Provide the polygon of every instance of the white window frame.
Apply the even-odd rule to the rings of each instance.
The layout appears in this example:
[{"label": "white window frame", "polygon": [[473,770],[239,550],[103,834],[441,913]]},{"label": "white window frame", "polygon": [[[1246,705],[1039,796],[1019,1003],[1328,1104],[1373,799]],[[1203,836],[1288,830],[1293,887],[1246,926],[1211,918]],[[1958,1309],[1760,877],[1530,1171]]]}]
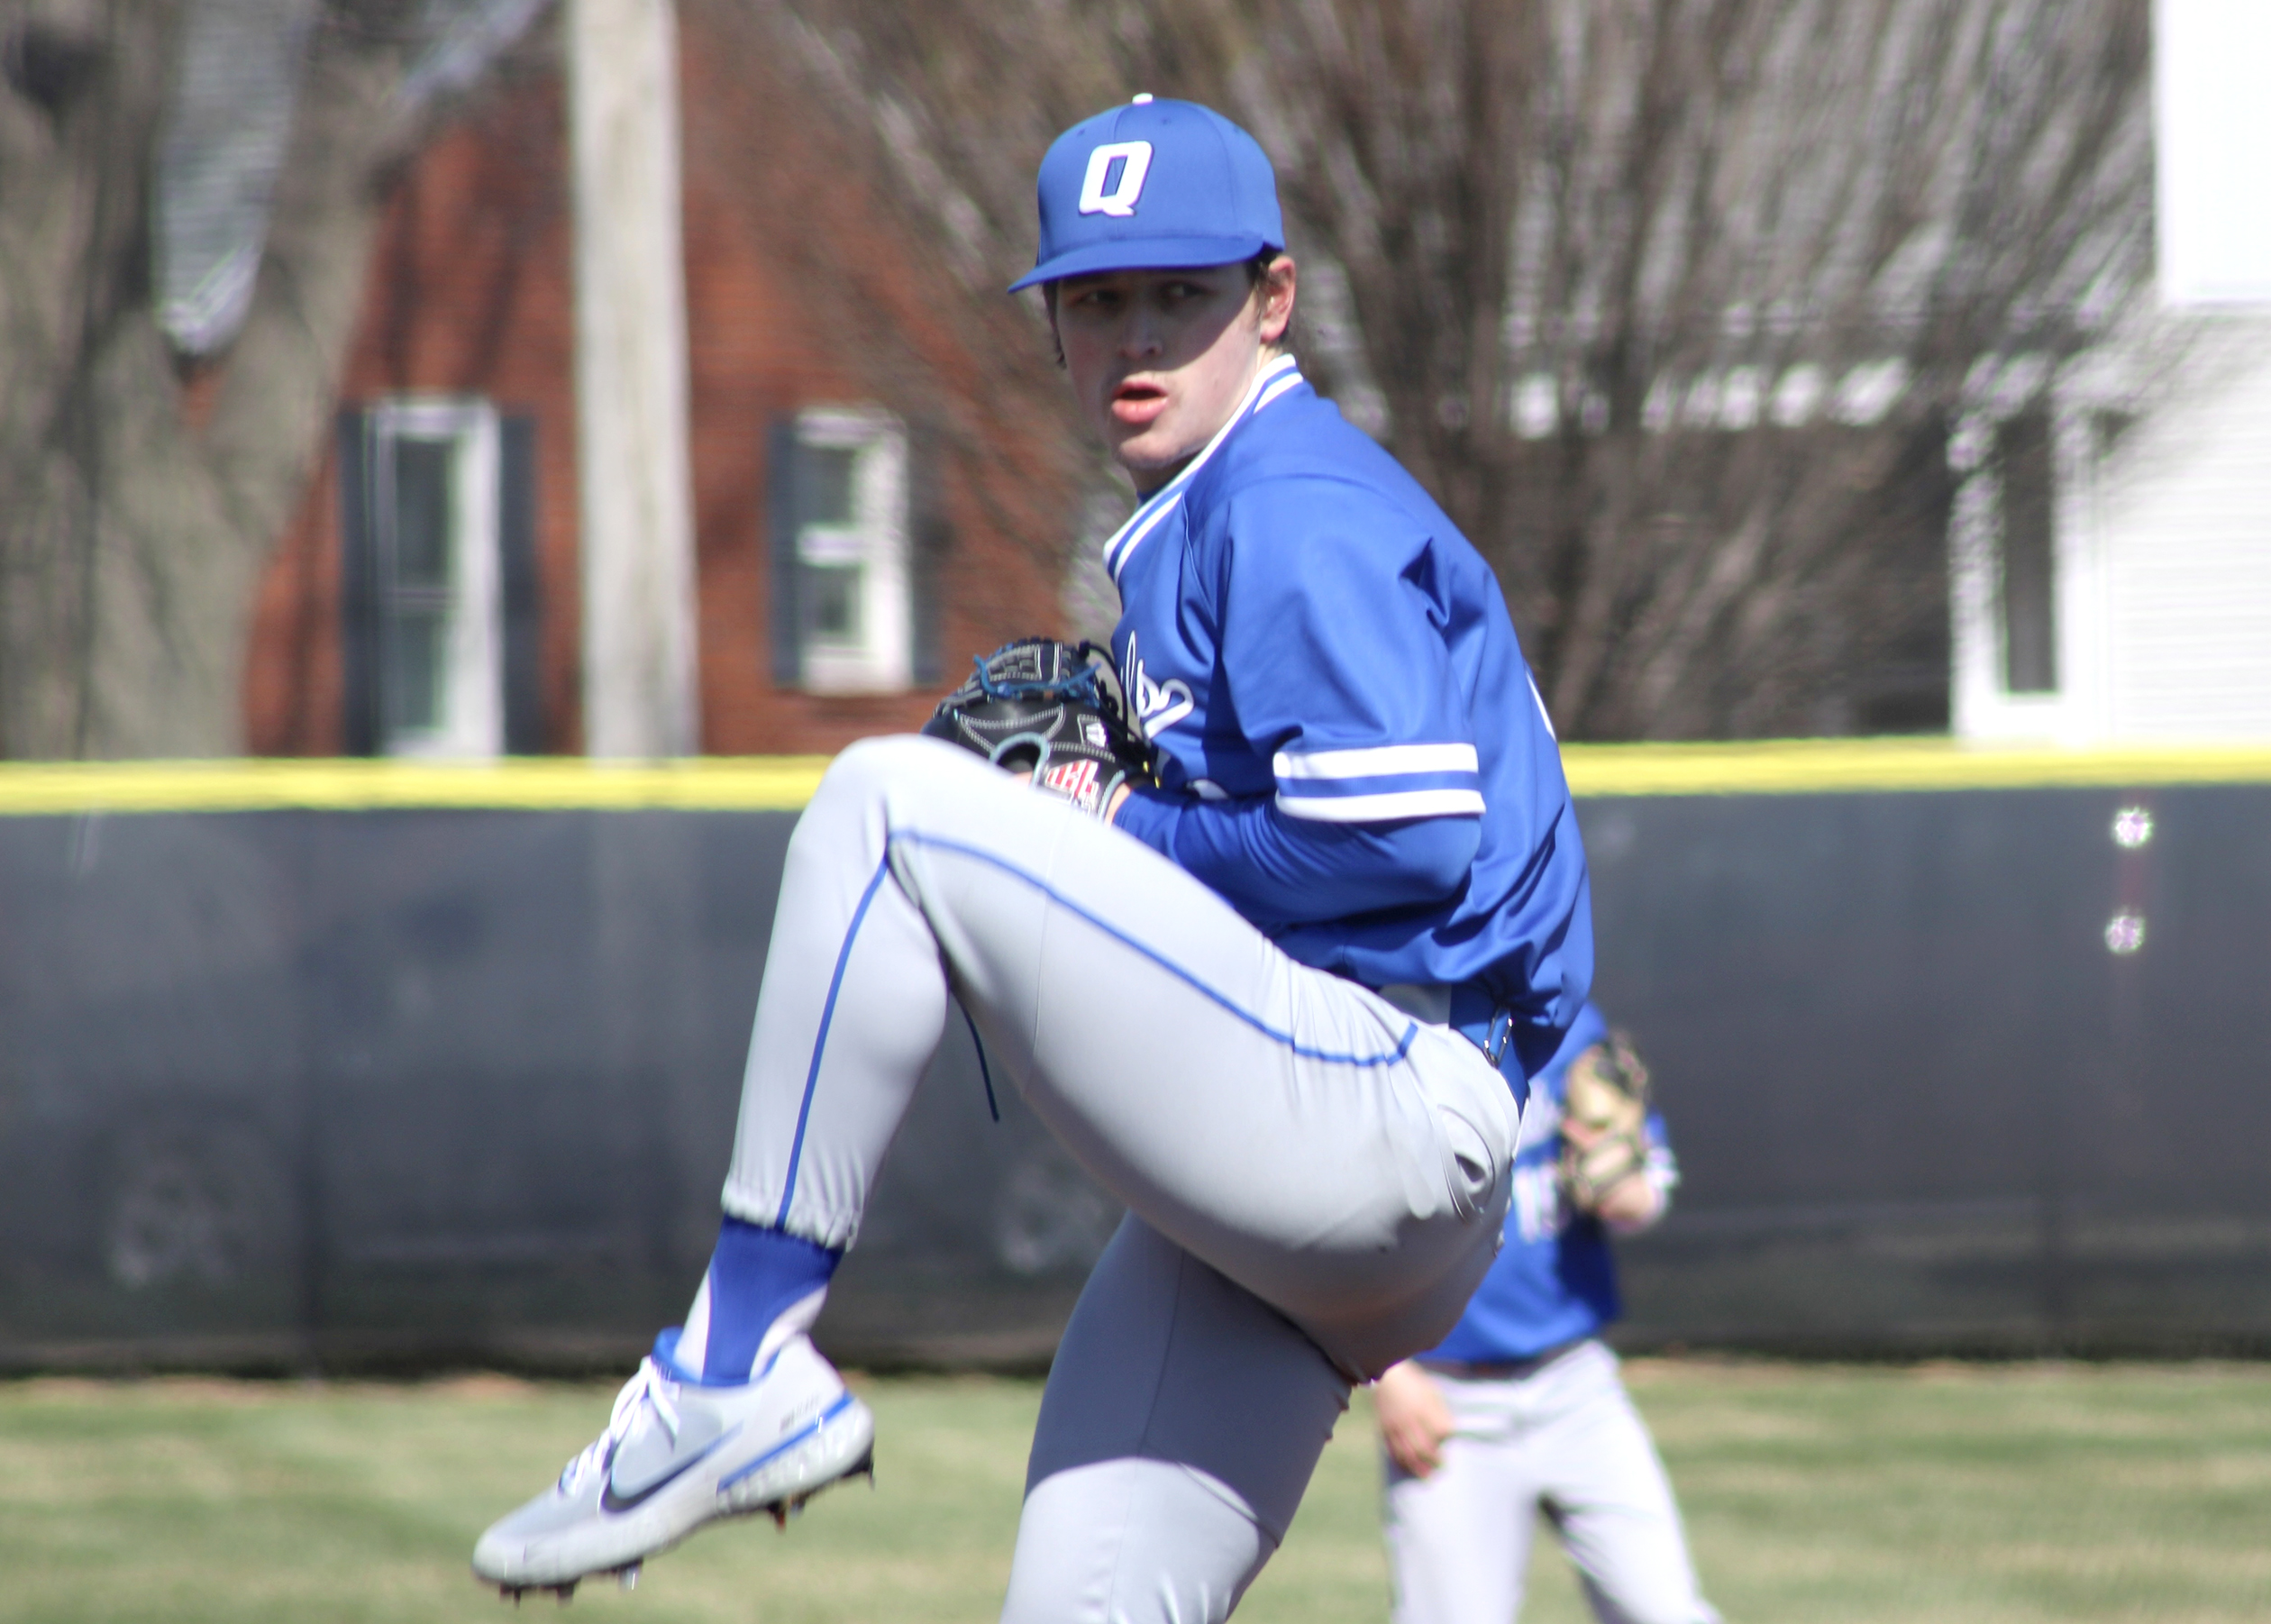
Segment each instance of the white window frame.
[{"label": "white window frame", "polygon": [[857,565],[861,570],[857,635],[845,639],[820,639],[806,623],[798,626],[799,683],[807,691],[827,694],[898,692],[913,687],[913,624],[908,511],[907,434],[897,417],[875,408],[831,406],[806,409],[795,420],[798,447],[853,452],[852,523],[845,525],[799,524],[795,543],[798,565]]},{"label": "white window frame", "polygon": [[[475,398],[414,396],[379,401],[369,407],[370,481],[379,619],[375,658],[380,689],[379,753],[411,758],[481,759],[500,755],[504,744],[502,595],[499,528],[500,434],[497,415],[489,401]],[[391,722],[394,683],[390,628],[395,591],[395,446],[402,440],[442,441],[451,445],[454,501],[448,561],[450,605],[444,636],[444,685],[440,722],[433,728],[398,729]]]},{"label": "white window frame", "polygon": [[[1960,738],[2017,743],[2091,744],[2110,734],[2107,574],[2102,546],[2100,418],[2109,411],[2135,411],[2140,402],[2129,368],[2115,351],[2102,348],[2084,352],[2048,375],[2038,364],[2019,386],[1997,389],[1993,373],[2018,374],[2030,358],[1995,359],[1978,369],[1985,383],[1977,404],[1959,419],[1950,440],[1950,461],[1959,477],[1950,535],[1953,733]],[[2002,492],[1992,449],[2000,423],[2038,404],[2051,414],[2053,594],[2057,689],[2045,692],[2014,692],[2008,688],[2002,592]]]}]

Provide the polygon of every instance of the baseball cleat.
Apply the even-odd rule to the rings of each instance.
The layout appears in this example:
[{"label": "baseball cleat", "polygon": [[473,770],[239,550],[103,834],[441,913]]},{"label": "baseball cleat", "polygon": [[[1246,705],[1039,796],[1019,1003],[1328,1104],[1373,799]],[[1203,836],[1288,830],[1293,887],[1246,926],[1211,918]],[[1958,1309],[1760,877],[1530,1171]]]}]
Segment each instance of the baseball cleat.
[{"label": "baseball cleat", "polygon": [[620,1391],[607,1431],[569,1463],[553,1486],[492,1526],[477,1544],[471,1563],[476,1576],[516,1601],[530,1590],[549,1591],[564,1603],[583,1578],[611,1574],[630,1588],[644,1558],[667,1550],[713,1519],[766,1512],[780,1526],[822,1488],[858,1473],[872,1477],[873,1417],[801,1333],[789,1339],[758,1378],[743,1385],[706,1385],[681,1377],[661,1347]]}]

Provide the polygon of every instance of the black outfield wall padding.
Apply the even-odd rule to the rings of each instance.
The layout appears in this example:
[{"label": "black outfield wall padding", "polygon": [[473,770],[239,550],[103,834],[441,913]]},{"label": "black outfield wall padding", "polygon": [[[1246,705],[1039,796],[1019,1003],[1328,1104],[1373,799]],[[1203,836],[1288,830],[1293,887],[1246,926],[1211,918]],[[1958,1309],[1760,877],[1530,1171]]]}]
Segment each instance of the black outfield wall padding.
[{"label": "black outfield wall padding", "polygon": [[[746,795],[728,770],[638,779],[557,764],[425,789],[380,765],[346,785],[276,771],[143,780],[1,774],[0,943],[0,1363],[19,1367],[186,1363],[233,1367],[488,1360],[573,1365],[623,1361],[682,1313],[708,1252],[782,858],[807,763]],[[2231,1347],[2271,1342],[2271,769],[2037,787],[1967,788],[1961,766],[1928,789],[1804,787],[1677,758],[1669,779],[1633,755],[1601,771],[1571,753],[1594,880],[1601,1002],[1651,1060],[1684,1172],[1673,1218],[1625,1250],[1629,1342],[1843,1352]],[[835,1352],[865,1363],[1040,1364],[1118,1210],[1037,1127],[997,1068],[995,1121],[963,1022],[954,1015],[820,1327]]]},{"label": "black outfield wall padding", "polygon": [[[2149,1349],[2271,1343],[2271,790],[2260,787],[1597,800],[1580,807],[1594,871],[1601,1001],[1639,1035],[1655,1069],[1685,1178],[1671,1221],[1625,1250],[1631,1335],[1637,1339],[1883,1352],[1946,1347]],[[2112,836],[2123,811],[2150,836],[2129,848]]]}]

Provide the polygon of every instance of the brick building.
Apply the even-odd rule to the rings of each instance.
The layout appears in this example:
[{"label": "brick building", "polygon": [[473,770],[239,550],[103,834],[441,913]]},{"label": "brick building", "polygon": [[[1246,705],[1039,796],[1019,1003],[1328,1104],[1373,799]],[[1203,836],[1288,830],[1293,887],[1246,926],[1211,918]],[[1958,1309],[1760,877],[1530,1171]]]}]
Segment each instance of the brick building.
[{"label": "brick building", "polygon": [[[857,129],[724,8],[686,7],[679,41],[700,748],[710,753],[830,752],[862,735],[919,724],[945,676],[1008,637],[1058,626],[1060,582],[1086,467],[1040,330],[1010,300],[944,269],[946,257],[862,154]],[[250,748],[267,754],[578,753],[582,747],[571,223],[566,105],[557,53],[541,27],[484,95],[423,150],[397,181],[377,241],[332,444],[260,593],[244,689]]]}]

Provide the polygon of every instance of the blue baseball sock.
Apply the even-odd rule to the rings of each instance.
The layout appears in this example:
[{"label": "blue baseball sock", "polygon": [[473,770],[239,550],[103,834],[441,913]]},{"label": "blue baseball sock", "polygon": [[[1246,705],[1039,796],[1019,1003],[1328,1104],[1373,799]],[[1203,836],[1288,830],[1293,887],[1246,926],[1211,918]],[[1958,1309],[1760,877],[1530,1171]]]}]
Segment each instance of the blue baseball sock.
[{"label": "blue baseball sock", "polygon": [[751,1381],[782,1340],[812,1324],[843,1253],[777,1229],[752,1224],[728,1215],[723,1218],[719,1238],[705,1279],[673,1346],[666,1331],[657,1346],[681,1373],[715,1385]]}]

